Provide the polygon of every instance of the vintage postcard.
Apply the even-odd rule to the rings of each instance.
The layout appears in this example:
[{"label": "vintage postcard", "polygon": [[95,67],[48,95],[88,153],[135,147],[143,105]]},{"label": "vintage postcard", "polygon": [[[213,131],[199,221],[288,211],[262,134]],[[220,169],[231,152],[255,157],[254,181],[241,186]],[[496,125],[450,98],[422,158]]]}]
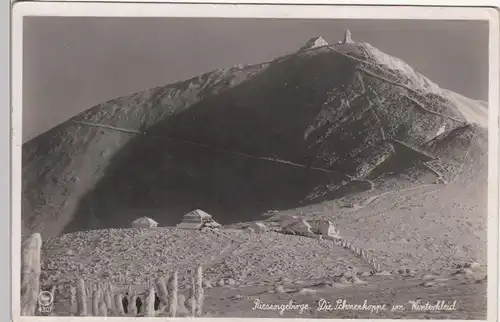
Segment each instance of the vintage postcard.
[{"label": "vintage postcard", "polygon": [[497,300],[498,192],[498,11],[482,8],[375,7],[74,3],[18,3],[13,10],[13,242],[13,314],[16,320],[45,317],[145,319],[155,317],[236,318],[496,320]]}]

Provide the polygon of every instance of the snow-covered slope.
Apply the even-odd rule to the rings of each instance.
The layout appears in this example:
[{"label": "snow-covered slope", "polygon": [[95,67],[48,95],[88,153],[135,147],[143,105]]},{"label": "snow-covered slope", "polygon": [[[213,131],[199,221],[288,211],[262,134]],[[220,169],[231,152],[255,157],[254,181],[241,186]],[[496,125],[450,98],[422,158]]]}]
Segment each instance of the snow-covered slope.
[{"label": "snow-covered slope", "polygon": [[[365,43],[318,44],[262,64],[221,69],[183,82],[148,90],[100,104],[26,143],[23,148],[23,233],[38,231],[47,236],[88,228],[125,227],[140,214],[152,216],[162,225],[175,225],[183,214],[196,208],[205,209],[220,223],[250,220],[264,210],[292,208],[318,187],[328,186],[326,197],[333,198],[339,195],[344,187],[357,180],[369,180],[391,174],[411,173],[416,176],[429,171],[447,181],[453,178],[468,156],[463,147],[477,145],[484,150],[484,136],[467,135],[486,125],[486,110],[483,105],[441,88],[406,64]],[[484,167],[485,162],[479,161],[469,166],[479,169]],[[457,129],[468,136],[456,136]],[[430,171],[427,162],[434,162]]]}]

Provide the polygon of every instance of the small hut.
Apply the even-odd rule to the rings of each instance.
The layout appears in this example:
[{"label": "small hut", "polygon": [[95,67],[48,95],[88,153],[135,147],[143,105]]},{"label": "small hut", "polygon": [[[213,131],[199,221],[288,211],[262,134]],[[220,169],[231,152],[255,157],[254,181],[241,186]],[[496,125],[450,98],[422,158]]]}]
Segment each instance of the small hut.
[{"label": "small hut", "polygon": [[152,219],[148,217],[141,217],[132,222],[132,228],[153,228],[158,226],[158,223]]},{"label": "small hut", "polygon": [[325,237],[329,236],[333,237],[338,236],[338,231],[335,227],[331,221],[319,219],[320,220],[308,220],[308,222],[311,226],[311,230],[316,234],[321,235]]},{"label": "small hut", "polygon": [[306,221],[302,219],[300,219],[282,228],[283,233],[288,233],[298,235],[307,236],[311,237],[315,235],[311,229],[311,225]]},{"label": "small hut", "polygon": [[212,216],[202,210],[198,209],[192,211],[185,215],[184,215],[181,223],[177,225],[178,228],[183,229],[189,229],[200,230],[205,227],[212,229],[220,228],[221,225],[213,220]]}]

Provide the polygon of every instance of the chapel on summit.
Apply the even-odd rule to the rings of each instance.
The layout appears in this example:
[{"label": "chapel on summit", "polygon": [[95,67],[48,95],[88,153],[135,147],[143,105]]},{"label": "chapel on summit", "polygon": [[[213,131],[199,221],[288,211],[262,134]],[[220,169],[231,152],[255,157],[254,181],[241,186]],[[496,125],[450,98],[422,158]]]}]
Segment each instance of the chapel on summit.
[{"label": "chapel on summit", "polygon": [[301,51],[307,50],[324,46],[328,46],[328,43],[321,37],[316,37],[309,39],[305,45],[301,48]]}]

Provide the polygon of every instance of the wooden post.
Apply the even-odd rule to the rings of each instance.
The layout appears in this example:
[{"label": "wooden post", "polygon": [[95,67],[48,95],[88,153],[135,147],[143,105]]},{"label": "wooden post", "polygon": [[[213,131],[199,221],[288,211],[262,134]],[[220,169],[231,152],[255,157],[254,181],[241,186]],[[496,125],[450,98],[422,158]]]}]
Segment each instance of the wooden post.
[{"label": "wooden post", "polygon": [[21,316],[34,316],[35,314],[38,300],[38,296],[40,292],[41,254],[42,239],[40,233],[34,233],[26,242],[23,252],[22,270],[21,274],[22,278],[21,285]]}]

